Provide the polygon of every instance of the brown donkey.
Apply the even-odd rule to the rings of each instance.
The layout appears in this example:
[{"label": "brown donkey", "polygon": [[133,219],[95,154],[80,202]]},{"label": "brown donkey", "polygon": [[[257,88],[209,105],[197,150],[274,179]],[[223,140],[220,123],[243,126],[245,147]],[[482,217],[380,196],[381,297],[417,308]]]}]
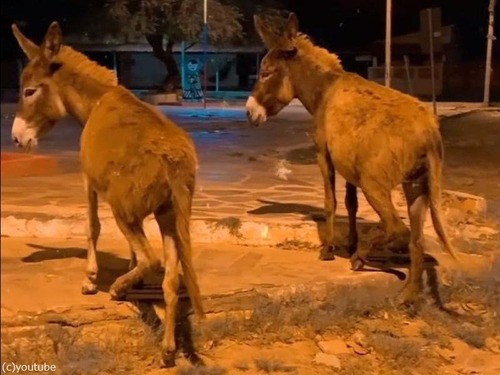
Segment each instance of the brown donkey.
[{"label": "brown donkey", "polygon": [[88,206],[88,255],[86,275],[82,288],[84,295],[97,293],[96,279],[97,275],[96,246],[100,231],[98,215],[98,195],[109,203],[118,226],[127,240],[134,255],[129,272],[119,277],[110,288],[111,298],[120,299],[131,285],[141,280],[145,273],[161,269],[161,263],[143,232],[143,220],[150,214],[154,214],[162,236],[165,267],[165,277],[162,285],[167,306],[165,317],[165,335],[163,341],[164,364],[173,366],[176,346],[174,334],[179,286],[178,262],[181,264],[187,289],[195,312],[200,317],[204,316],[200,293],[192,261],[189,223],[197,163],[195,147],[187,133],[161,114],[157,109],[141,101],[118,83],[114,72],[96,64],[80,53],[62,44],[62,31],[55,21],[50,26],[40,47],[24,36],[14,24],[12,28],[14,35],[29,61],[22,73],[19,106],[12,130],[12,137],[19,147],[28,150],[36,145],[39,138],[51,129],[56,122],[67,114],[74,115],[83,126],[80,155]]},{"label": "brown donkey", "polygon": [[[304,35],[298,32],[298,20],[292,12],[284,31],[275,30],[258,17],[254,18],[256,28],[268,51],[262,62],[260,76],[247,103],[247,115],[251,124],[257,126],[270,116],[274,116],[297,97],[313,116],[313,130],[317,153],[317,159],[324,180],[327,227],[326,243],[321,252],[320,259],[333,259],[333,232],[336,206],[335,189],[335,169],[347,180],[346,203],[349,219],[349,246],[351,250],[353,268],[357,269],[363,266],[362,260],[354,251],[357,246],[356,215],[357,211],[356,187],[360,187],[371,205],[381,218],[384,235],[373,242],[372,247],[384,245],[390,248],[407,247],[409,236],[411,262],[410,277],[403,296],[404,300],[410,302],[420,293],[422,286],[424,240],[423,229],[426,212],[429,205],[434,227],[446,251],[456,258],[442,223],[440,205],[442,162],[443,154],[441,137],[437,120],[417,99],[367,80],[355,74],[345,72],[337,56],[315,45]],[[399,184],[403,185],[408,204],[411,234],[399,216],[391,200],[391,191]]]}]

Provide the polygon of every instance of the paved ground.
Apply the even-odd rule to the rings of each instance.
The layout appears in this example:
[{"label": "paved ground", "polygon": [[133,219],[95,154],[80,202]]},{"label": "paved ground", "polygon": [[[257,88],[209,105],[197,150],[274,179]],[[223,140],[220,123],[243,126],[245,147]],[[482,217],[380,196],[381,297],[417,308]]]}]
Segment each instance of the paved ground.
[{"label": "paved ground", "polygon": [[[301,106],[290,106],[280,115],[259,129],[252,129],[247,125],[243,107],[201,109],[195,108],[164,107],[164,111],[189,131],[196,142],[200,164],[193,216],[195,220],[223,220],[228,227],[236,219],[245,222],[296,225],[312,222],[312,218],[321,216],[323,204],[323,191],[319,168],[313,164],[291,164],[285,160],[291,151],[307,149],[312,143],[307,134],[310,117]],[[5,218],[38,219],[58,218],[75,221],[73,227],[81,226],[79,233],[67,228],[58,232],[51,231],[49,235],[62,236],[69,232],[82,234],[83,229],[81,223],[85,216],[85,206],[77,153],[80,129],[73,120],[65,120],[42,141],[38,152],[52,155],[59,160],[62,172],[56,175],[8,179],[2,179],[2,226]],[[2,110],[2,151],[14,151],[9,135],[14,105],[3,105]],[[377,222],[377,216],[360,193],[359,221]],[[470,111],[475,106],[450,103],[439,107],[439,112],[444,116]],[[344,181],[338,177],[339,216],[346,216],[346,211],[343,203]],[[394,199],[402,217],[407,217],[404,200],[400,192],[395,191]],[[109,209],[104,203],[99,216],[110,223],[107,227],[114,226]],[[431,224],[427,220],[427,230]]]},{"label": "paved ground", "polygon": [[[323,194],[320,174],[316,165],[310,163],[296,164],[282,163],[290,151],[307,149],[311,144],[307,134],[308,115],[299,107],[292,107],[261,129],[252,129],[247,126],[242,108],[201,110],[197,109],[171,108],[165,109],[168,113],[189,130],[196,142],[201,163],[194,208],[194,219],[215,219],[238,239],[240,230],[244,235],[258,230],[257,237],[269,238],[269,223],[274,223],[286,236],[280,238],[282,248],[300,248],[298,239],[319,238],[313,219],[322,212]],[[85,203],[78,168],[77,155],[79,128],[73,121],[65,121],[42,143],[39,152],[53,155],[61,161],[64,172],[50,176],[2,179],[2,235],[16,236],[16,227],[25,219],[25,228],[19,226],[17,236],[43,232],[45,239],[2,238],[2,271],[9,280],[2,289],[2,299],[19,294],[14,285],[20,288],[26,285],[25,275],[18,270],[28,266],[41,277],[33,279],[32,287],[47,288],[44,281],[59,282],[66,291],[60,295],[79,299],[79,285],[84,267],[85,242],[74,238],[75,233],[84,234]],[[203,271],[208,293],[218,293],[217,286],[225,289],[242,288],[259,281],[277,285],[282,283],[308,281],[322,281],[331,277],[338,281],[339,269],[350,276],[347,263],[337,262],[326,264],[316,262],[317,252],[301,253],[285,253],[267,248],[255,249],[234,246],[198,245],[197,267],[219,267],[217,282],[211,287],[212,271]],[[102,232],[103,256],[111,260],[114,252],[128,257],[127,246]],[[378,218],[360,194],[361,203],[359,213],[362,230],[371,228]],[[227,237],[215,238],[204,229],[195,231],[194,241],[198,243],[225,242]],[[12,118],[2,118],[2,150],[12,150],[8,135]],[[393,197],[402,217],[406,217],[406,208],[400,192],[396,191]],[[343,204],[343,182],[338,185],[340,207],[339,215],[345,215]],[[103,205],[100,218],[109,218],[106,225],[114,227],[109,210]],[[238,221],[266,223],[265,226],[247,228]],[[70,222],[75,228],[61,233],[61,223]],[[434,235],[430,221],[426,220],[427,233]],[[435,241],[430,240],[430,251],[439,249]],[[153,240],[158,240],[157,227],[151,226],[154,233]],[[24,255],[39,261],[22,261]],[[303,223],[312,223],[307,234]],[[248,281],[243,275],[248,273],[255,281]],[[477,237],[485,234],[483,230],[474,232]],[[294,230],[297,237],[285,237]],[[5,107],[4,115],[14,107]],[[58,272],[65,273],[64,277],[58,279]],[[26,297],[26,308],[30,303],[30,297]],[[460,231],[472,230],[469,225]],[[289,268],[282,261],[290,261]],[[272,271],[266,267],[273,263]]]},{"label": "paved ground", "polygon": [[[98,260],[100,265],[99,284],[100,293],[93,296],[84,296],[79,293],[86,262],[86,241],[77,239],[1,238],[2,316],[5,310],[8,315],[23,311],[41,311],[58,307],[91,304],[105,304],[109,302],[108,288],[111,282],[119,275],[125,272],[128,266],[128,247],[124,241],[104,239],[100,242]],[[253,289],[264,291],[270,288],[283,288],[305,284],[311,286],[329,282],[341,283],[362,283],[368,280],[378,283],[381,287],[391,282],[403,287],[396,277],[383,273],[355,273],[350,271],[347,259],[330,262],[318,262],[316,253],[310,252],[276,250],[271,248],[246,247],[226,245],[196,245],[194,253],[194,261],[204,296],[224,294]],[[161,250],[160,242],[153,242],[155,249]]]},{"label": "paved ground", "polygon": [[[281,227],[283,233],[295,233],[278,247],[255,247],[231,245],[223,235],[218,239],[199,228],[195,231],[195,264],[209,312],[252,308],[253,304],[245,304],[243,296],[255,296],[252,292],[274,295],[303,289],[321,296],[326,287],[347,285],[351,288],[371,285],[389,295],[398,292],[404,283],[393,273],[371,272],[355,273],[350,271],[348,261],[340,256],[334,262],[318,262],[317,251],[297,251],[299,242],[290,239],[319,238],[314,217],[321,215],[323,198],[321,178],[317,166],[310,160],[311,154],[307,149],[312,144],[307,135],[308,115],[299,107],[292,107],[261,129],[252,129],[247,126],[242,108],[209,109],[169,108],[164,109],[189,131],[195,140],[201,162],[194,208],[194,221],[213,220],[224,225],[229,232],[236,231],[235,238],[258,231],[257,237],[269,237],[269,232]],[[133,320],[136,313],[129,304],[112,303],[106,293],[110,283],[128,266],[128,247],[119,235],[117,240],[105,230],[99,243],[99,293],[94,296],[81,296],[80,287],[85,268],[86,244],[84,239],[73,234],[82,234],[85,206],[77,159],[79,128],[73,121],[65,121],[42,143],[39,152],[52,155],[60,162],[62,173],[49,176],[2,179],[2,236],[1,240],[2,330],[24,343],[32,337],[45,337],[50,327],[93,327],[103,335],[103,322]],[[463,233],[462,246],[470,254],[462,254],[470,274],[482,272],[492,261],[496,243],[488,237],[495,234],[494,229],[474,223],[471,217],[459,216],[452,233]],[[9,136],[13,107],[2,107],[2,151],[13,151]],[[429,251],[440,263],[441,280],[446,281],[446,269],[453,265],[433,240],[429,238]],[[377,217],[360,194],[360,215],[363,228],[370,228]],[[441,107],[439,112],[447,115],[468,112],[471,108],[448,104],[447,108]],[[407,217],[401,194],[396,190],[394,198],[402,216]],[[342,181],[338,185],[340,209],[339,214],[344,215]],[[106,225],[115,227],[104,204],[100,218],[108,218]],[[47,238],[25,238],[22,233],[41,233]],[[160,248],[156,231],[152,243],[155,249]],[[263,224],[256,227],[244,226],[250,222]],[[295,164],[284,162],[286,158],[296,160]],[[456,189],[464,185],[455,179]],[[288,354],[294,358],[301,350]],[[432,233],[427,219],[427,233]],[[311,366],[309,356],[304,366]],[[13,237],[5,237],[6,230]]]},{"label": "paved ground", "polygon": [[[127,270],[129,258],[128,246],[124,240],[103,239],[99,242],[98,253],[99,274],[98,279],[98,294],[91,296],[81,295],[80,290],[86,263],[86,241],[82,239],[71,239],[9,238],[1,237],[2,321],[8,321],[21,312],[39,312],[82,306],[96,306],[103,305],[116,307],[116,303],[111,303],[107,292],[112,282]],[[371,285],[395,294],[403,288],[407,261],[396,263],[387,258],[385,264],[391,271],[383,272],[367,266],[367,272],[353,272],[347,259],[340,257],[330,262],[318,262],[316,253],[263,247],[253,247],[230,245],[209,245],[197,244],[194,248],[194,262],[203,296],[208,298],[252,291],[273,295],[296,291],[306,287],[312,294],[314,290],[320,293],[325,287],[348,285],[353,288],[358,285]],[[490,265],[489,257],[494,255],[483,254],[486,256],[465,255],[468,273],[473,274]],[[431,252],[426,264],[439,264],[447,268],[457,268],[449,256],[440,252]],[[161,243],[153,240],[152,244],[161,257]],[[218,310],[220,306],[208,302],[207,311]],[[243,309],[241,304],[231,308]]]}]

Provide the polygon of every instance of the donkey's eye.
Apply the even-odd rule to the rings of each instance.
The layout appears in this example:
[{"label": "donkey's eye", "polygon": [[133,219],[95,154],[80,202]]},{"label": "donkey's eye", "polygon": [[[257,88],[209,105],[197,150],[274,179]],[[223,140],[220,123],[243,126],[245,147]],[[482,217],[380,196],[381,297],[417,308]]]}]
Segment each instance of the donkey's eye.
[{"label": "donkey's eye", "polygon": [[35,94],[37,90],[36,88],[26,88],[24,91],[24,97],[27,98]]}]

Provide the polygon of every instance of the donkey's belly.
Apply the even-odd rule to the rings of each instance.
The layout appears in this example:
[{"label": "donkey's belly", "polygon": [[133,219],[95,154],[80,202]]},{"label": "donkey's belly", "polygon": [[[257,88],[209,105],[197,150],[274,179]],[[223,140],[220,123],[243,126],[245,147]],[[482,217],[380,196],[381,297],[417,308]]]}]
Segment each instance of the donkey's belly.
[{"label": "donkey's belly", "polygon": [[353,185],[358,186],[359,184],[359,179],[355,172],[350,166],[343,165],[342,163],[335,163],[335,160],[334,162],[335,170],[348,182]]},{"label": "donkey's belly", "polygon": [[357,172],[356,163],[356,155],[353,149],[349,146],[345,144],[332,142],[328,146],[331,159],[333,163],[335,169],[345,180],[354,185],[358,186],[359,182],[359,177]]}]

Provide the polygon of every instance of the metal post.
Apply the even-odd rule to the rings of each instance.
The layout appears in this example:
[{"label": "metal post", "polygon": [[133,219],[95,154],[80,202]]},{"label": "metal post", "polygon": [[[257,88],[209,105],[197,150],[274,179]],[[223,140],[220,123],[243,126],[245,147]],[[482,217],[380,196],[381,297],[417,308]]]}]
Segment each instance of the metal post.
[{"label": "metal post", "polygon": [[431,86],[432,92],[433,110],[435,116],[437,113],[436,102],[435,83],[434,60],[433,40],[434,38],[433,31],[432,16],[432,12],[431,8],[427,8],[429,23],[429,38],[430,55],[431,77]]},{"label": "metal post", "polygon": [[208,32],[207,13],[208,9],[207,8],[207,0],[204,0],[204,14],[203,12],[204,17],[203,38],[203,53],[204,59],[203,57],[204,67],[204,84],[203,105],[206,110],[207,103],[206,105],[207,87],[207,74],[208,61],[207,57],[208,39]]},{"label": "metal post", "polygon": [[385,86],[390,87],[391,85],[391,34],[392,12],[392,0],[386,0],[386,30],[385,53]]},{"label": "metal post", "polygon": [[183,93],[184,96],[185,84],[185,41],[182,41],[181,44],[181,85]]},{"label": "metal post", "polygon": [[405,67],[407,78],[409,92],[413,97],[413,93],[412,82],[410,72],[410,66],[409,57],[406,55],[405,54],[404,59]]},{"label": "metal post", "polygon": [[483,103],[484,106],[489,106],[490,98],[490,93],[491,75],[492,69],[491,65],[492,55],[492,48],[493,40],[495,40],[494,31],[494,9],[496,4],[496,0],[490,0],[488,11],[489,11],[488,30],[487,51],[486,55],[485,74],[484,92]]}]

